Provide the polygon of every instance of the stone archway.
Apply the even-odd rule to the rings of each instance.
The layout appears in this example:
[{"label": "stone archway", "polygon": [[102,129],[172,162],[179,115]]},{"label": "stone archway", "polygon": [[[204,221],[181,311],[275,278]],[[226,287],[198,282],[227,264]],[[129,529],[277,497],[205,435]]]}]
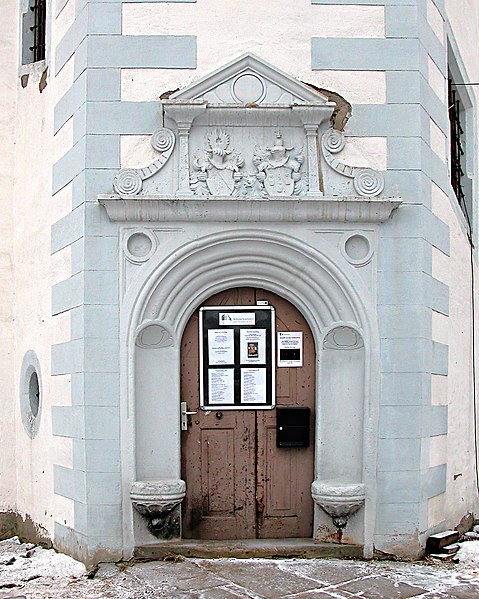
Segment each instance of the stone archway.
[{"label": "stone archway", "polygon": [[[122,356],[122,460],[123,467],[125,547],[154,542],[132,511],[130,500],[130,488],[133,481],[168,481],[180,479],[179,391],[180,363],[179,341],[190,315],[206,298],[227,288],[244,286],[261,287],[282,296],[296,306],[307,320],[318,348],[322,348],[325,334],[336,326],[347,325],[358,331],[364,341],[365,369],[363,399],[365,416],[363,454],[366,501],[364,516],[364,543],[366,556],[371,552],[374,527],[375,465],[375,429],[377,425],[378,338],[373,309],[347,275],[328,257],[311,246],[290,236],[269,231],[242,229],[208,235],[186,244],[160,260],[152,260],[146,269],[143,278],[126,296],[121,315],[121,331],[125,351]],[[317,382],[316,403],[321,401],[321,384]],[[316,477],[320,475],[316,459]],[[318,367],[322,355],[318,351]]]}]

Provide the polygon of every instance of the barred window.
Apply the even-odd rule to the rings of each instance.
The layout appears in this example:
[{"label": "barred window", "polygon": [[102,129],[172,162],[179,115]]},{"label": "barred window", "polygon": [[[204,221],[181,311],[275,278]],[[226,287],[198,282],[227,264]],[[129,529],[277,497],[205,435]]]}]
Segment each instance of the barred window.
[{"label": "barred window", "polygon": [[24,65],[45,60],[46,35],[46,0],[29,0],[27,9],[22,18],[22,64]]},{"label": "barred window", "polygon": [[466,110],[459,91],[459,87],[449,71],[448,80],[448,106],[450,130],[450,176],[451,184],[459,205],[470,227],[472,224],[472,182],[470,178],[467,174],[466,157],[467,159],[467,149]]}]

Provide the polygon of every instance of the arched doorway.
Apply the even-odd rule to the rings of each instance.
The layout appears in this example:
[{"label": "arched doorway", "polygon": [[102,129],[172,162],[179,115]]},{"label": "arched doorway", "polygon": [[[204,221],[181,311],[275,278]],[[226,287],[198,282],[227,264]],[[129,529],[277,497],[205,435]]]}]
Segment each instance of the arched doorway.
[{"label": "arched doorway", "polygon": [[183,505],[183,537],[201,539],[227,539],[311,537],[313,529],[313,503],[310,489],[314,476],[315,367],[316,359],[313,335],[304,317],[292,304],[275,294],[261,289],[242,287],[228,290],[210,297],[203,305],[254,305],[262,299],[276,308],[276,331],[303,331],[303,366],[298,368],[276,368],[276,399],[278,407],[309,407],[311,411],[309,438],[310,443],[308,448],[276,448],[276,410],[216,411],[202,411],[199,407],[199,376],[198,311],[193,314],[184,331],[181,346],[181,401],[187,402],[188,410],[195,413],[190,416],[188,430],[182,432],[181,447],[182,476],[186,482],[187,492]]}]

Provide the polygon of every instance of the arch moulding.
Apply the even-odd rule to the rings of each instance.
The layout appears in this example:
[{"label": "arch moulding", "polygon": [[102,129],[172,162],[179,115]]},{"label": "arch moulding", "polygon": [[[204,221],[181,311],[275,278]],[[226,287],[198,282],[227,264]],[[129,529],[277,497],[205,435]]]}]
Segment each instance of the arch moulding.
[{"label": "arch moulding", "polygon": [[[320,365],[324,336],[336,326],[347,325],[358,331],[363,338],[365,351],[363,480],[366,490],[364,514],[364,549],[366,557],[371,555],[374,535],[376,450],[374,441],[378,418],[379,343],[374,304],[366,287],[353,268],[346,264],[342,268],[322,252],[294,237],[272,231],[243,228],[209,234],[178,247],[167,246],[160,248],[142,268],[141,276],[134,280],[123,299],[120,314],[121,349],[121,440],[123,492],[124,544],[125,555],[132,554],[135,546],[154,542],[153,538],[143,531],[138,514],[134,513],[130,499],[131,484],[136,481],[181,479],[180,400],[180,348],[182,333],[191,315],[207,298],[228,288],[246,286],[263,288],[283,297],[295,305],[305,317],[314,335],[317,354],[316,402],[320,418],[321,394]],[[145,332],[152,325],[151,343],[145,342]]]}]

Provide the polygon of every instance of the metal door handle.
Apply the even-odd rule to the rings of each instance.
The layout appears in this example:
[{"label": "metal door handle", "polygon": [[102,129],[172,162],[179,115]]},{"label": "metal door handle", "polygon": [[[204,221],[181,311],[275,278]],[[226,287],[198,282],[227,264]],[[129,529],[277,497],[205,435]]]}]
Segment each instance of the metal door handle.
[{"label": "metal door handle", "polygon": [[184,430],[183,431],[188,429],[188,415],[198,414],[197,413],[196,411],[188,411],[187,408],[187,402],[181,402],[180,404],[181,424],[181,430]]}]

